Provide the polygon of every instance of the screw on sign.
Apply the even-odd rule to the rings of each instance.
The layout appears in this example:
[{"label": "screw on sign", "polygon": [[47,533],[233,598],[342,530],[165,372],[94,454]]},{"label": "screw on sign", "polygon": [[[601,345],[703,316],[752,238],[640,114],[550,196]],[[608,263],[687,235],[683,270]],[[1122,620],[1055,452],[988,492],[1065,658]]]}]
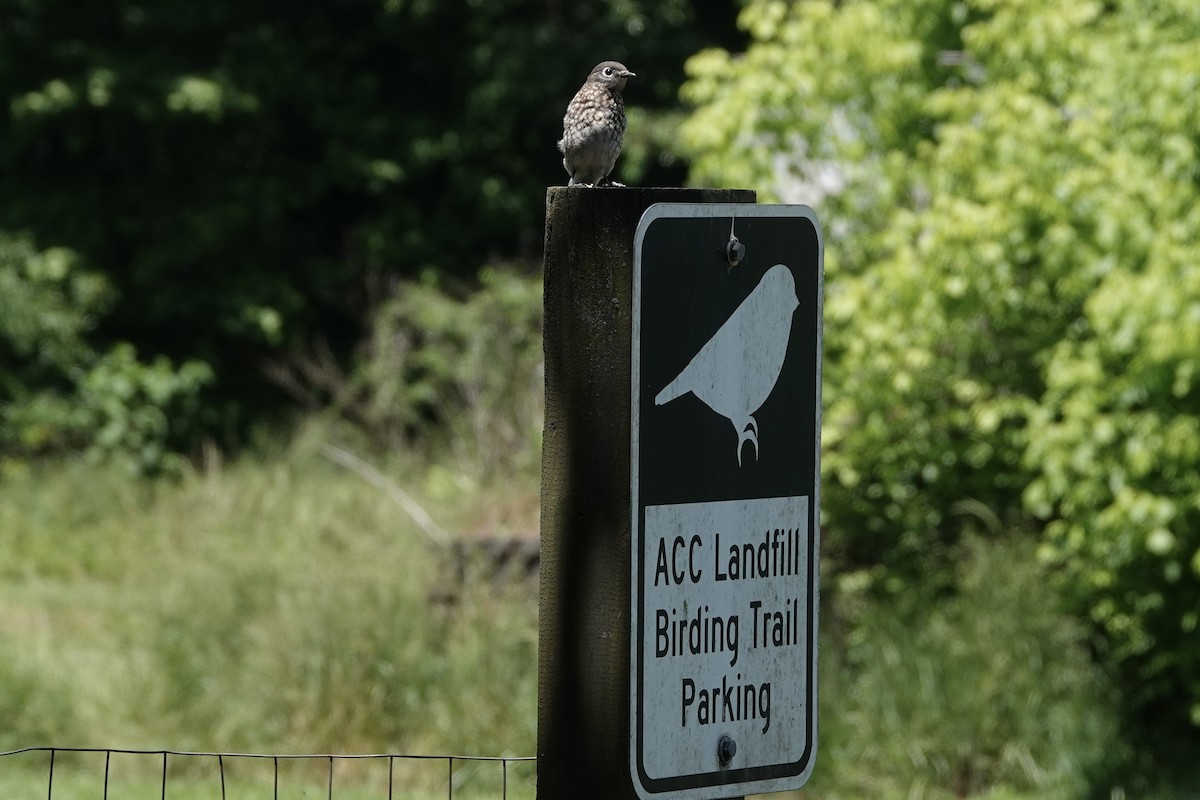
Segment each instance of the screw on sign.
[{"label": "screw on sign", "polygon": [[816,651],[821,333],[823,270],[822,233],[808,207],[741,204],[659,204],[644,213],[635,239],[631,412],[631,636],[630,767],[635,789],[644,798],[729,797],[799,788],[812,771],[816,749]]}]

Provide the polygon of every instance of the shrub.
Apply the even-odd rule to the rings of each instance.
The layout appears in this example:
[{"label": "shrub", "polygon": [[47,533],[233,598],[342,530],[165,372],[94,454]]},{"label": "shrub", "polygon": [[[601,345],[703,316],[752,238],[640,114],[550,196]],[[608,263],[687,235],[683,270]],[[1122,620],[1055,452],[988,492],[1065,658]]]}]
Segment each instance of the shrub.
[{"label": "shrub", "polygon": [[111,303],[112,294],[104,278],[84,268],[75,254],[61,247],[39,251],[28,237],[0,234],[0,356],[0,421],[0,457],[16,458],[68,449],[86,449],[95,455],[116,457],[138,474],[176,469],[179,457],[171,449],[187,445],[189,425],[195,423],[201,389],[212,380],[211,370],[202,362],[188,362],[177,368],[162,356],[149,365],[139,362],[132,346],[121,343],[102,353],[88,335]]},{"label": "shrub", "polygon": [[1033,557],[1032,546],[1018,539],[989,543],[969,538],[958,571],[958,591],[939,600],[912,594],[882,600],[846,581],[833,604],[837,638],[822,675],[822,743],[812,787],[819,794],[855,796],[960,797],[1004,789],[1057,797],[1086,796],[1106,766],[1125,757],[1117,735],[1115,695],[1088,653],[1086,629],[1063,610],[1057,592]]},{"label": "shrub", "polygon": [[479,289],[468,292],[449,291],[431,272],[418,282],[401,282],[374,314],[369,334],[360,351],[355,370],[346,377],[327,359],[323,368],[311,360],[289,370],[275,368],[275,374],[285,386],[311,385],[339,411],[363,427],[374,442],[398,448],[420,438],[448,444],[454,456],[475,475],[487,477],[535,470],[539,462],[543,407],[541,318],[543,313],[541,277],[529,277],[512,270],[488,268],[481,271]]},{"label": "shrub", "polygon": [[1200,419],[1198,408],[1200,209],[1200,115],[1194,77],[1200,70],[1200,52],[1194,45],[1200,6],[1190,2],[927,0],[781,3],[749,2],[741,19],[755,40],[743,58],[708,50],[690,61],[686,96],[698,105],[683,134],[697,156],[695,179],[757,186],[765,197],[815,205],[827,231],[822,503],[830,552],[845,565],[886,565],[885,577],[946,584],[959,526],[948,511],[973,506],[1004,527],[1045,529],[1043,555],[1065,566],[1067,591],[1109,640],[1102,652],[1127,678],[1133,710],[1151,700],[1175,723],[1200,722],[1200,648],[1194,642],[1200,586]]},{"label": "shrub", "polygon": [[1056,348],[1049,362],[1047,399],[1032,417],[1026,457],[1038,476],[1025,492],[1026,504],[1047,522],[1043,557],[1062,566],[1071,577],[1070,599],[1103,630],[1133,703],[1149,722],[1165,715],[1200,725],[1200,642],[1195,635],[1200,618],[1200,274],[1191,251],[1173,240],[1174,225],[1159,233],[1156,254],[1143,274],[1115,267],[1086,306],[1087,333]]}]

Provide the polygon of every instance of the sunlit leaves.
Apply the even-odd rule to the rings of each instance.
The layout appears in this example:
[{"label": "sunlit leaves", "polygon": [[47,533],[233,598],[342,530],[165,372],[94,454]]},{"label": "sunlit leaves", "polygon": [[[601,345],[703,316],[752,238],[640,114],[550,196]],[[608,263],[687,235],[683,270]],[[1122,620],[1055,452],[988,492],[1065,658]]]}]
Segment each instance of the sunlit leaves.
[{"label": "sunlit leaves", "polygon": [[238,90],[225,81],[193,75],[186,75],[177,79],[165,99],[167,108],[174,112],[191,113],[203,116],[216,120],[223,116],[227,110],[255,111],[259,103],[253,95]]},{"label": "sunlit leaves", "polygon": [[1200,593],[1200,399],[1200,87],[1200,15],[1195,4],[1037,0],[902,3],[751,2],[740,19],[755,41],[744,56],[711,50],[692,59],[684,97],[698,106],[684,130],[700,181],[755,186],[762,196],[815,206],[827,233],[824,509],[834,553],[903,570],[917,567],[928,581],[929,556],[962,525],[947,513],[963,500],[980,503],[1009,523],[1044,527],[1043,556],[1064,566],[1073,597],[1109,637],[1116,662],[1140,677],[1159,676],[1136,699],[1149,700],[1182,690],[1199,699],[1200,649],[1189,640]]}]

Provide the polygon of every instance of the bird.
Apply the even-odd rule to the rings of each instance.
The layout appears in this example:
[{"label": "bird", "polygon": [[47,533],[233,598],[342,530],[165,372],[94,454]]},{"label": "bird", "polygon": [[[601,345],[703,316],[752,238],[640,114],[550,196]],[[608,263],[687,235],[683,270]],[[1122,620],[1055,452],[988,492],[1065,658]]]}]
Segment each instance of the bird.
[{"label": "bird", "polygon": [[569,186],[592,186],[606,182],[621,150],[626,123],[622,93],[628,79],[636,75],[617,61],[604,61],[594,67],[583,84],[569,104],[563,122],[563,137],[558,143],[558,149],[563,155],[563,165],[569,176]]},{"label": "bird", "polygon": [[755,460],[759,456],[758,425],[753,415],[761,408],[777,383],[786,355],[795,310],[799,305],[796,295],[795,280],[790,269],[781,263],[766,271],[757,285],[676,377],[655,396],[655,404],[661,406],[690,392],[719,414],[730,420],[738,434],[737,453],[738,466],[742,466],[742,447],[748,441],[754,445]]}]

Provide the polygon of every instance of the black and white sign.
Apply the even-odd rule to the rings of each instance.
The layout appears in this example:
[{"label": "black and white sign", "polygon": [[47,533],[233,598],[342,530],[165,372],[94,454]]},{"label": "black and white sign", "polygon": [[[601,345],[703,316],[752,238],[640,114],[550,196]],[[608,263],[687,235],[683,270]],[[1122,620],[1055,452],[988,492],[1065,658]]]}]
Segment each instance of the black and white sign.
[{"label": "black and white sign", "polygon": [[816,656],[820,395],[823,253],[820,228],[809,207],[743,204],[657,204],[644,214],[635,239],[632,340],[631,773],[642,798],[729,797],[799,788],[812,771],[816,747]]}]

